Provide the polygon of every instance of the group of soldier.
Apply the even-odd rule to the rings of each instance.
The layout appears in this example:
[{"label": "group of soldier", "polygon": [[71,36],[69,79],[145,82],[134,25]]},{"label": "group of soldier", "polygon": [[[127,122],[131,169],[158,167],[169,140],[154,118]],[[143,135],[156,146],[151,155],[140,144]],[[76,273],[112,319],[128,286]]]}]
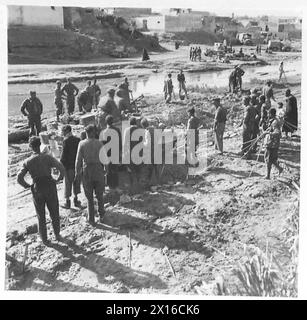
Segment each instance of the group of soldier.
[{"label": "group of soldier", "polygon": [[262,94],[258,94],[257,90],[254,90],[250,96],[245,96],[243,102],[245,109],[243,121],[243,133],[242,156],[248,159],[251,157],[251,154],[257,152],[257,143],[263,137],[263,142],[262,144],[265,148],[265,158],[267,166],[267,173],[266,178],[270,179],[272,165],[276,166],[280,174],[283,170],[278,163],[278,151],[282,134],[284,131],[287,138],[289,133],[293,134],[297,130],[298,122],[297,100],[288,88],[285,92],[286,102],[286,109],[283,108],[283,103],[279,102],[277,108],[272,106],[272,100],[276,103],[273,91],[273,83],[269,79],[262,91]]},{"label": "group of soldier", "polygon": [[77,100],[80,113],[81,112],[91,112],[92,108],[96,109],[98,104],[101,91],[100,87],[97,84],[97,78],[93,78],[93,85],[89,79],[86,86],[83,90],[82,89],[78,97],[79,90],[75,84],[74,85],[69,77],[66,84],[62,87],[61,81],[56,82],[55,96],[54,101],[56,108],[56,115],[58,122],[60,116],[64,114],[64,109],[63,100],[66,100],[67,113],[70,115],[74,113],[75,109],[75,97],[78,96]]},{"label": "group of soldier", "polygon": [[189,56],[191,61],[201,61],[201,57],[202,53],[201,47],[190,47],[190,51]]},{"label": "group of soldier", "polygon": [[[174,94],[174,86],[172,80],[172,75],[173,74],[169,73],[166,80],[165,79],[163,91],[164,91],[164,96],[166,103],[170,103]],[[179,90],[179,98],[182,100],[189,97],[188,96],[186,85],[186,81],[185,76],[182,69],[181,69],[179,73],[177,74],[177,78]]]},{"label": "group of soldier", "polygon": [[[78,112],[83,113],[87,113],[98,109],[109,113],[118,118],[120,113],[124,111],[131,111],[129,83],[127,78],[118,86],[117,90],[113,89],[108,90],[107,95],[107,101],[102,101],[99,109],[99,104],[101,93],[101,89],[97,83],[97,79],[94,76],[93,85],[91,80],[88,80],[85,88],[79,92],[79,88],[68,78],[66,83],[62,86],[61,81],[56,81],[56,87],[54,91],[54,101],[56,112],[56,117],[57,121],[60,121],[60,117],[65,113],[71,116],[75,111],[75,105],[76,99],[78,104]],[[21,106],[21,113],[28,118],[28,125],[30,129],[30,136],[35,135],[39,135],[42,126],[41,117],[43,110],[43,104],[37,96],[35,91],[30,91],[30,96],[24,100]],[[114,99],[116,95],[116,104]]]}]

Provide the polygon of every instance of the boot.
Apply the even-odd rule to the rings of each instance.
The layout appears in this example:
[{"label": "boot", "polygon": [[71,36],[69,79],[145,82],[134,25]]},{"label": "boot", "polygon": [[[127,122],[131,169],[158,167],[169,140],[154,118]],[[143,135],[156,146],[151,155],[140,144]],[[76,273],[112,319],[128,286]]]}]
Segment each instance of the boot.
[{"label": "boot", "polygon": [[68,209],[72,208],[71,207],[71,203],[69,197],[67,200],[66,198],[65,205],[64,203],[63,208]]},{"label": "boot", "polygon": [[74,196],[74,206],[77,207],[81,207],[81,203],[76,196],[75,198]]}]

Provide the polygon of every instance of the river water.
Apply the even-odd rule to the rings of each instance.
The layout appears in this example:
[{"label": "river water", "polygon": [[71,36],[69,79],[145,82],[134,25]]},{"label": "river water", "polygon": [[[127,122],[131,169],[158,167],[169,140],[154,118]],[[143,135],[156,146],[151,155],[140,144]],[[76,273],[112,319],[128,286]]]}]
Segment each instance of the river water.
[{"label": "river water", "polygon": [[[55,84],[51,83],[40,83],[38,84],[8,84],[8,115],[13,116],[20,115],[20,106],[23,100],[28,97],[29,90],[35,90],[38,96],[42,102],[44,107],[44,116],[54,115],[55,109],[53,101]],[[130,88],[134,98],[142,94],[147,95],[152,95],[161,94],[161,100],[163,97],[163,86],[166,75],[165,73],[153,73],[152,75],[138,78],[139,79],[130,82]],[[187,86],[194,85],[212,87],[223,87],[228,86],[228,78],[231,70],[216,71],[185,73],[186,81]],[[278,78],[278,65],[274,65],[251,67],[244,67],[245,73],[243,80],[243,88],[244,82],[248,82],[253,79],[263,80],[264,81],[270,78]],[[284,68],[286,72],[286,77],[301,76],[301,60],[294,60],[287,63]],[[122,79],[105,79],[97,81],[104,94],[110,86],[121,83]],[[173,74],[173,80],[176,94],[178,91],[178,85],[175,74]],[[80,90],[85,87],[85,82],[74,82]]]}]

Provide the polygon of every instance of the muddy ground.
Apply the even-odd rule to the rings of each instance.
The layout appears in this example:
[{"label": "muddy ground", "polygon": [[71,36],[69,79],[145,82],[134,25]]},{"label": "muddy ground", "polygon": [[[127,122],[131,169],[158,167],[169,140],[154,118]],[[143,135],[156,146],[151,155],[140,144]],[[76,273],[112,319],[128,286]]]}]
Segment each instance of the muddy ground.
[{"label": "muddy ground", "polygon": [[[142,185],[126,201],[119,201],[119,195],[114,197],[107,192],[107,213],[103,224],[98,223],[95,229],[86,223],[86,209],[73,208],[69,210],[60,208],[63,242],[54,241],[50,222],[47,227],[52,243],[51,247],[46,247],[40,243],[36,230],[36,219],[30,192],[24,191],[16,182],[16,174],[22,162],[29,154],[26,143],[9,145],[7,231],[7,289],[14,290],[78,291],[126,293],[207,294],[218,294],[216,283],[223,276],[227,295],[246,294],[235,272],[245,253],[246,246],[255,246],[272,253],[280,268],[279,275],[285,278],[292,260],[284,231],[287,226],[287,218],[298,198],[297,191],[292,182],[300,183],[300,131],[291,139],[281,139],[280,160],[285,170],[280,178],[274,170],[270,181],[264,179],[265,167],[262,153],[254,155],[253,160],[243,160],[240,155],[242,127],[238,127],[243,115],[242,97],[228,94],[225,87],[213,88],[191,85],[189,89],[191,98],[187,101],[175,101],[168,107],[162,100],[162,95],[146,96],[147,107],[142,110],[146,117],[157,117],[169,125],[186,124],[186,109],[193,104],[206,129],[211,129],[214,110],[208,99],[213,95],[221,96],[223,105],[229,110],[224,143],[225,155],[217,155],[211,143],[202,159],[207,162],[207,166],[188,171],[185,167],[168,167],[165,171],[161,186],[153,186],[150,191],[142,191]],[[277,101],[284,101],[284,89],[289,86],[297,98],[299,107],[301,97],[300,76],[294,75],[288,78],[289,85],[276,85],[275,94]],[[173,68],[190,65],[185,56],[175,52],[172,58]],[[276,63],[282,58],[289,61],[300,54],[278,54],[264,58],[269,63]],[[158,72],[168,71],[171,55],[168,51],[168,58],[157,59]],[[147,70],[130,64],[129,75],[138,77],[148,74]],[[244,84],[244,88],[262,87],[263,79],[253,80]],[[59,183],[58,188],[60,201],[63,202],[63,184]],[[20,121],[20,117],[11,117],[10,127]],[[86,205],[86,198],[81,194],[82,206]],[[28,254],[24,262],[25,247],[28,246]],[[203,65],[193,64],[193,68],[203,68]],[[271,75],[275,81],[277,75]],[[174,269],[169,266],[168,259]],[[126,74],[127,69],[121,71]]]}]

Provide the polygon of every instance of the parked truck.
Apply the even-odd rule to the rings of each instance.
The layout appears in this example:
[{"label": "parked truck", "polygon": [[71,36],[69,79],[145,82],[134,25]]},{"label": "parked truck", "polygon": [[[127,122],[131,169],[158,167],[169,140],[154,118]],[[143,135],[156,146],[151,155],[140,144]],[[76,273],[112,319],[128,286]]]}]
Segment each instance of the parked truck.
[{"label": "parked truck", "polygon": [[246,45],[251,45],[253,44],[252,39],[252,35],[248,33],[239,33],[236,38],[240,41],[241,44]]}]

